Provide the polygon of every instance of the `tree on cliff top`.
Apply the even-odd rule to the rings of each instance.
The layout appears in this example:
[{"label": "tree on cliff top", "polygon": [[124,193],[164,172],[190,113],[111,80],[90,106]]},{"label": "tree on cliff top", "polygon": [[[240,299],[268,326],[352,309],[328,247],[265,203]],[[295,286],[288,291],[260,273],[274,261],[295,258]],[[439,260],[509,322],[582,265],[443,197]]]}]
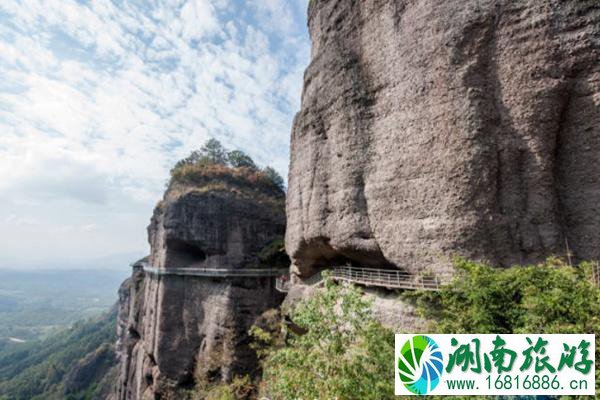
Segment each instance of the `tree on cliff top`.
[{"label": "tree on cliff top", "polygon": [[258,168],[252,158],[244,152],[239,150],[234,150],[227,153],[229,165],[234,168],[239,168],[243,167],[248,168],[252,170],[257,170]]},{"label": "tree on cliff top", "polygon": [[227,152],[220,142],[212,137],[198,150],[193,151],[190,155],[179,161],[176,164],[172,171],[187,165],[226,165],[228,161]]},{"label": "tree on cliff top", "polygon": [[193,182],[199,183],[208,179],[223,179],[240,183],[255,185],[271,189],[281,193],[285,191],[284,180],[276,170],[269,166],[260,170],[252,158],[241,150],[228,151],[218,140],[211,138],[198,150],[194,151],[187,157],[177,162],[171,170],[171,180]]},{"label": "tree on cliff top", "polygon": [[266,167],[263,171],[268,179],[270,179],[275,185],[277,187],[282,190],[284,190],[285,186],[284,185],[284,180],[283,178],[274,168],[270,167]]},{"label": "tree on cliff top", "polygon": [[206,159],[209,163],[214,164],[226,165],[228,162],[228,157],[226,149],[223,146],[217,139],[211,138],[201,148],[200,152]]}]

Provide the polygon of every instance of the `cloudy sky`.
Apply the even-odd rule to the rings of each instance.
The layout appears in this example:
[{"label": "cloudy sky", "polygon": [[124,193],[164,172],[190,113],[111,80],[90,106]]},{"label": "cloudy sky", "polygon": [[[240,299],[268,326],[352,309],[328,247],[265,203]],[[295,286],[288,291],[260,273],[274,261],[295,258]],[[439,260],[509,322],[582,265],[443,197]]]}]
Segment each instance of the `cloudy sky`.
[{"label": "cloudy sky", "polygon": [[1,0],[0,5],[0,224],[0,267],[21,264],[48,266],[63,262],[147,252],[146,229],[153,207],[161,196],[172,164],[213,136],[229,147],[246,150],[259,164],[274,166],[282,175],[287,173],[290,125],[294,114],[299,108],[302,74],[308,62],[310,48],[306,27],[307,0]]}]

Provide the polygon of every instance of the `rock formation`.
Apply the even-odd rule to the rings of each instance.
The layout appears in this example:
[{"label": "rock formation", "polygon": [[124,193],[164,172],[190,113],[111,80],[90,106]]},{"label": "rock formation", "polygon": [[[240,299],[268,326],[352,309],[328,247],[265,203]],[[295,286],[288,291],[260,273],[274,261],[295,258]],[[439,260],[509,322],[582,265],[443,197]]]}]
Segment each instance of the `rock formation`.
[{"label": "rock formation", "polygon": [[281,303],[283,296],[274,290],[274,277],[209,277],[153,274],[142,269],[143,261],[160,270],[213,268],[233,270],[273,267],[264,257],[264,249],[281,240],[285,229],[284,194],[255,187],[250,189],[231,182],[205,182],[201,184],[171,184],[162,201],[157,205],[148,230],[151,253],[147,259],[135,264],[132,278],[124,283],[120,292],[121,307],[118,324],[119,341],[117,346],[120,368],[116,398],[120,400],[131,399],[161,399],[179,389],[188,388],[200,381],[211,382],[227,381],[236,375],[253,375],[257,372],[256,356],[249,346],[248,330],[259,315]]},{"label": "rock formation", "polygon": [[388,266],[416,272],[430,265],[438,272],[445,272],[451,256],[457,254],[502,265],[534,262],[570,250],[577,259],[600,259],[600,3],[596,0],[561,1],[463,0],[311,0],[308,21],[313,48],[311,62],[305,74],[301,111],[296,115],[292,133],[288,197],[286,247],[299,277],[308,277],[321,267],[350,262],[366,266]]}]

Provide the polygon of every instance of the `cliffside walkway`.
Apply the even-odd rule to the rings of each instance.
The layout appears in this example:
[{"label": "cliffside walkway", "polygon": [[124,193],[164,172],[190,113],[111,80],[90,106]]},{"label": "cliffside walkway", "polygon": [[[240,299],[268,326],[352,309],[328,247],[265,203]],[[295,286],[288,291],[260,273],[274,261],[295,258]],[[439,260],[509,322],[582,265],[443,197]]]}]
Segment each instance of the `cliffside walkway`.
[{"label": "cliffside walkway", "polygon": [[[384,287],[390,289],[419,290],[439,290],[442,284],[438,277],[419,276],[400,271],[387,269],[367,268],[345,266],[329,269],[332,279],[339,281],[345,281],[364,286]],[[281,292],[288,292],[290,287],[289,269],[223,269],[201,268],[156,268],[145,262],[139,262],[131,265],[142,269],[147,273],[159,276],[166,275],[233,278],[238,277],[276,277],[276,289]],[[595,285],[600,286],[600,264],[596,263],[593,267],[592,280]],[[321,281],[320,272],[315,279],[309,278],[316,283]]]},{"label": "cliffside walkway", "polygon": [[206,268],[157,268],[152,266],[146,262],[142,262],[131,265],[134,267],[142,268],[144,272],[159,276],[165,276],[169,275],[182,276],[213,277],[231,278],[236,277],[274,277],[281,276],[288,273],[288,269],[228,269]]},{"label": "cliffside walkway", "polygon": [[[442,282],[436,277],[431,277],[414,275],[401,271],[397,270],[370,268],[364,268],[347,266],[337,267],[327,270],[331,273],[331,278],[337,281],[344,281],[353,283],[364,286],[369,286],[382,287],[390,289],[421,290],[431,290],[435,291],[440,289]],[[289,276],[285,275],[280,277],[276,281],[276,288],[283,292],[289,291],[290,282]]]},{"label": "cliffside walkway", "polygon": [[398,270],[367,268],[362,268],[347,266],[335,268],[331,270],[331,275],[334,280],[346,281],[366,286],[374,286],[383,287],[391,289],[426,290],[440,290],[441,282],[437,277],[433,277],[414,275]]}]

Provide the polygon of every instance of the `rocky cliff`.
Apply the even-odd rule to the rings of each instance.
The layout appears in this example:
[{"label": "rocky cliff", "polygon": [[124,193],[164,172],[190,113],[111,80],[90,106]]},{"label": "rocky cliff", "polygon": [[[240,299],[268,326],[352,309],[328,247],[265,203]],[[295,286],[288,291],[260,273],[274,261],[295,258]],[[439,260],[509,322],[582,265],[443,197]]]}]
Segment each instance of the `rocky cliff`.
[{"label": "rocky cliff", "polygon": [[[177,398],[177,391],[201,383],[227,381],[237,375],[255,375],[257,366],[255,355],[249,346],[247,331],[259,315],[281,303],[283,296],[275,290],[273,277],[214,277],[190,276],[180,272],[202,269],[240,270],[274,267],[265,257],[265,251],[281,240],[285,229],[284,192],[241,185],[237,182],[209,182],[171,184],[162,201],[157,205],[148,230],[151,253],[147,259],[135,264],[132,278],[124,283],[120,292],[120,309],[118,321],[119,341],[117,346],[120,368],[116,398],[120,400]],[[159,274],[149,272],[149,266],[163,272]],[[175,269],[179,272],[173,275],[168,272]]]},{"label": "rocky cliff", "polygon": [[286,247],[298,275],[308,277],[318,268],[341,263],[396,267],[415,272],[429,265],[442,273],[449,266],[449,256],[457,254],[502,265],[533,262],[569,250],[579,259],[600,259],[600,3],[595,0],[528,0],[311,0],[307,19],[313,46],[311,62],[305,74],[301,111],[296,116],[292,130],[287,217]]}]

